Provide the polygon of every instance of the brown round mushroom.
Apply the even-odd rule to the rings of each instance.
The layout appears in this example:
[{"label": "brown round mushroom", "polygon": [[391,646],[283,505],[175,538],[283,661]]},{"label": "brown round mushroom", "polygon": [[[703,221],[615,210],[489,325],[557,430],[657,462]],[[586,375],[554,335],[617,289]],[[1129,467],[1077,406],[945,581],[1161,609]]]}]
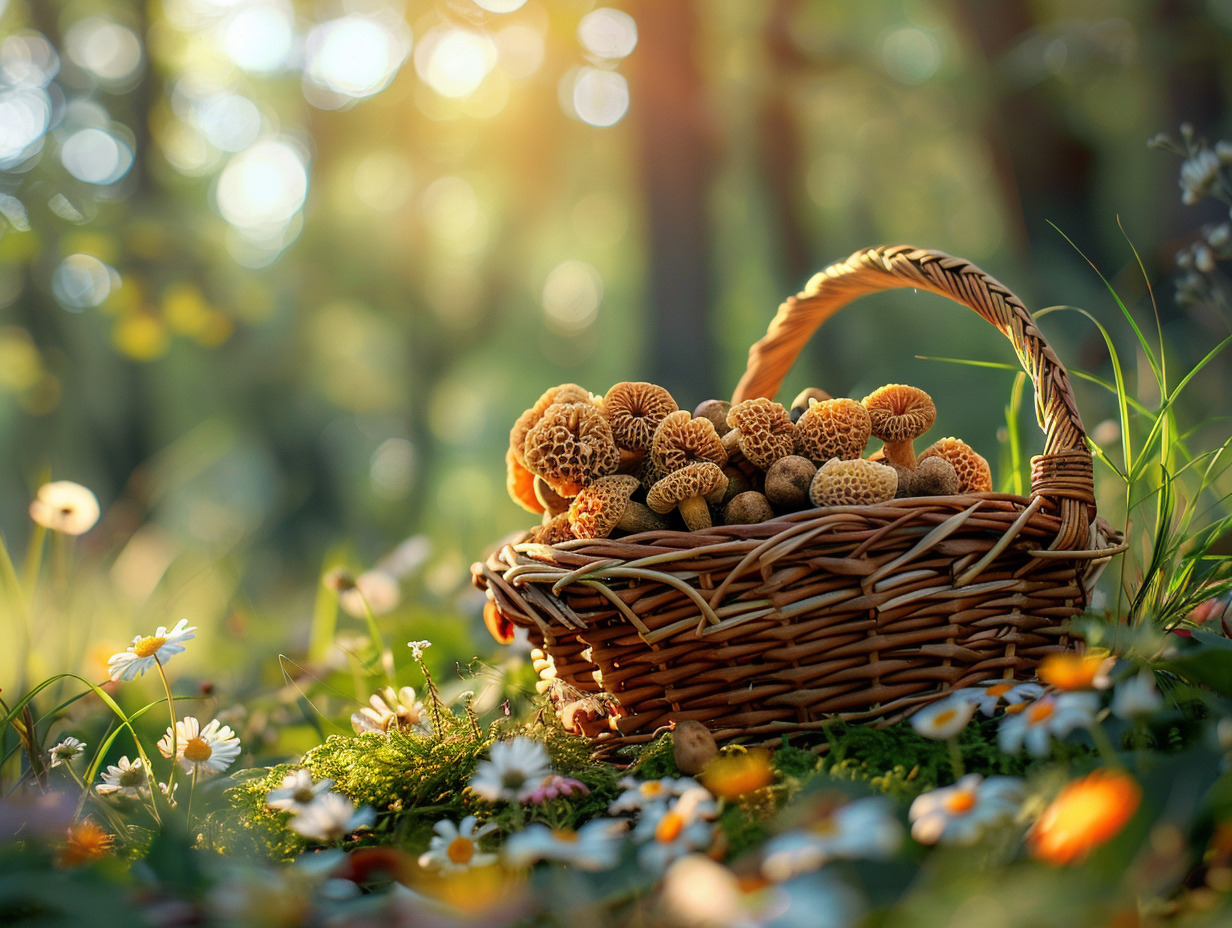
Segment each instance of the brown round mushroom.
[{"label": "brown round mushroom", "polygon": [[993,488],[991,471],[987,460],[963,441],[952,436],[937,440],[920,455],[920,460],[933,457],[940,457],[949,462],[957,473],[958,481],[957,493],[964,494],[974,492],[990,492]]},{"label": "brown round mushroom", "polygon": [[821,401],[811,401],[809,407],[796,422],[795,439],[795,451],[818,466],[834,457],[846,460],[861,457],[871,435],[872,427],[870,415],[863,404],[848,397]]},{"label": "brown round mushroom", "polygon": [[712,525],[708,504],[721,501],[728,480],[718,465],[704,461],[689,464],[670,472],[653,486],[647,497],[647,505],[657,513],[666,514],[678,508],[687,527],[692,531],[708,528]]},{"label": "brown round mushroom", "polygon": [[544,513],[544,507],[535,494],[534,489],[535,475],[525,468],[512,446],[507,449],[505,458],[506,468],[506,484],[509,495],[513,501],[527,511],[536,514]]},{"label": "brown round mushroom", "polygon": [[787,455],[777,461],[767,470],[765,478],[765,496],[774,507],[781,511],[793,511],[807,508],[810,502],[809,489],[818,468],[809,458],[799,455]]},{"label": "brown round mushroom", "polygon": [[646,506],[631,499],[632,494],[641,486],[638,478],[630,475],[617,474],[596,479],[573,498],[568,510],[569,521],[574,535],[579,538],[607,537],[617,530],[633,533],[667,528],[666,521]]},{"label": "brown round mushroom", "polygon": [[745,458],[760,470],[765,471],[778,459],[793,452],[795,441],[795,427],[788,412],[781,404],[765,398],[753,398],[734,405],[728,415],[728,423],[738,434],[738,445]]},{"label": "brown round mushroom", "polygon": [[753,524],[768,521],[775,518],[776,514],[765,495],[756,491],[745,491],[733,497],[724,505],[722,515],[724,525]]},{"label": "brown round mushroom", "polygon": [[738,494],[752,490],[760,489],[744,470],[730,462],[722,467],[723,472],[728,478],[728,485],[721,503],[725,504]]},{"label": "brown round mushroom", "polygon": [[913,470],[900,472],[898,490],[896,494],[897,498],[929,496],[949,496],[959,492],[959,478],[953,466],[940,455],[927,457],[921,456]]},{"label": "brown round mushroom", "polygon": [[702,402],[694,410],[692,415],[696,418],[707,418],[714,424],[717,434],[724,436],[729,432],[730,428],[726,420],[731,408],[731,402],[715,399],[710,399]]},{"label": "brown round mushroom", "polygon": [[608,423],[596,407],[588,403],[551,404],[544,412],[538,423],[527,433],[524,448],[524,464],[530,471],[543,478],[556,493],[567,498],[575,496],[580,489],[598,477],[615,473],[619,464],[620,456]]},{"label": "brown round mushroom", "polygon": [[823,402],[832,398],[828,392],[816,387],[808,387],[801,391],[792,402],[788,412],[793,422],[798,422],[799,418],[808,410],[811,401]]},{"label": "brown round mushroom", "polygon": [[609,423],[617,446],[629,454],[622,454],[622,471],[633,471],[649,452],[655,431],[662,420],[669,414],[678,410],[677,403],[665,388],[648,382],[621,382],[610,388],[600,404],[600,410]]},{"label": "brown round mushroom", "polygon": [[687,776],[695,776],[703,772],[705,768],[719,753],[717,743],[713,735],[705,725],[695,720],[686,720],[672,724],[672,736],[673,758],[678,770]]},{"label": "brown round mushroom", "polygon": [[822,465],[818,470],[810,487],[810,500],[818,507],[846,505],[867,505],[885,502],[894,498],[898,484],[898,472],[892,467],[864,459],[842,460],[836,458]]},{"label": "brown round mushroom", "polygon": [[922,390],[908,385],[889,384],[874,391],[861,400],[871,419],[871,433],[884,442],[884,457],[888,464],[909,470],[915,466],[914,439],[925,433],[936,421],[936,408],[930,396]]},{"label": "brown round mushroom", "polygon": [[538,422],[548,407],[556,403],[570,403],[577,402],[594,403],[594,398],[585,388],[573,383],[565,383],[550,388],[542,394],[530,408],[526,410],[518,417],[510,431],[510,445],[519,463],[524,464],[524,447],[526,435]]},{"label": "brown round mushroom", "polygon": [[567,511],[552,518],[546,522],[529,530],[524,539],[527,542],[549,545],[554,545],[564,541],[570,540],[577,536],[573,534]]},{"label": "brown round mushroom", "polygon": [[708,418],[694,418],[687,410],[679,410],[668,415],[663,419],[655,433],[651,449],[653,463],[667,473],[696,462],[708,462],[720,467],[727,462],[727,453],[713,424]]}]

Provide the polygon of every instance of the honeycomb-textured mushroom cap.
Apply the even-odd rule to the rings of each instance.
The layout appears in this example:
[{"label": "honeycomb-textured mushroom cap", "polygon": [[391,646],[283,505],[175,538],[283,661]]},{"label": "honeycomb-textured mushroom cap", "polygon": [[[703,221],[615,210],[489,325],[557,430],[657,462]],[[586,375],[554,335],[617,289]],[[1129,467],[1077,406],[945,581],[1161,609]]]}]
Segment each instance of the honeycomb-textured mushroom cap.
[{"label": "honeycomb-textured mushroom cap", "polygon": [[600,410],[610,424],[615,441],[619,447],[644,453],[649,451],[655,431],[662,420],[669,414],[678,410],[678,404],[665,388],[648,382],[621,382],[610,388],[600,404]]},{"label": "honeycomb-textured mushroom cap", "polygon": [[515,421],[510,433],[510,445],[519,463],[524,463],[524,446],[527,433],[537,424],[548,407],[557,403],[571,403],[580,402],[594,404],[594,398],[587,389],[573,383],[565,383],[550,388],[541,395],[531,407],[523,412]]},{"label": "honeycomb-textured mushroom cap", "polygon": [[669,513],[677,507],[690,530],[709,527],[711,523],[707,503],[719,503],[727,486],[727,478],[718,465],[710,462],[695,462],[670,472],[653,486],[647,496],[646,504],[652,511],[662,514]]},{"label": "honeycomb-textured mushroom cap", "polygon": [[524,461],[526,468],[541,477],[560,495],[567,498],[575,496],[580,489],[596,478],[614,473],[619,465],[620,455],[607,421],[595,406],[588,403],[568,403],[550,405],[535,426],[527,433],[524,449]]},{"label": "honeycomb-textured mushroom cap", "polygon": [[755,466],[764,471],[778,459],[793,452],[795,445],[795,426],[788,411],[781,404],[765,398],[753,398],[734,405],[728,415],[728,423],[738,434],[738,445],[745,458]]},{"label": "honeycomb-textured mushroom cap", "polygon": [[554,517],[541,525],[532,528],[527,532],[524,541],[547,545],[554,545],[575,538],[569,520],[567,512]]},{"label": "honeycomb-textured mushroom cap", "polygon": [[638,478],[631,475],[616,474],[599,478],[580,491],[570,504],[568,514],[573,533],[577,538],[591,538],[608,537],[621,523],[631,505],[631,497],[641,484]]},{"label": "honeycomb-textured mushroom cap", "polygon": [[819,466],[834,457],[846,460],[861,457],[872,433],[871,417],[863,404],[848,397],[821,401],[811,401],[808,409],[797,419],[795,434],[795,452],[807,458]]},{"label": "honeycomb-textured mushroom cap", "polygon": [[952,437],[946,437],[935,442],[923,451],[920,456],[921,461],[935,456],[942,458],[952,465],[958,476],[958,493],[989,492],[993,490],[993,484],[990,466],[985,458],[960,439]]},{"label": "honeycomb-textured mushroom cap", "polygon": [[846,460],[832,459],[820,467],[810,487],[810,500],[818,507],[845,505],[867,505],[885,502],[894,498],[898,484],[898,472],[892,467],[863,459]]},{"label": "honeycomb-textured mushroom cap", "polygon": [[535,475],[525,468],[512,447],[506,450],[505,460],[506,466],[506,482],[507,490],[512,500],[527,511],[536,514],[544,513],[544,506],[535,495],[534,488]]},{"label": "honeycomb-textured mushroom cap", "polygon": [[884,454],[887,462],[901,468],[914,468],[916,461],[913,444],[914,439],[925,433],[936,421],[936,408],[930,396],[921,389],[902,384],[889,384],[874,391],[861,401],[870,415],[872,435],[884,441]]},{"label": "honeycomb-textured mushroom cap", "polygon": [[789,408],[789,413],[793,422],[797,422],[810,405],[811,401],[821,402],[832,399],[832,395],[818,387],[808,387],[801,391],[793,400]]},{"label": "honeycomb-textured mushroom cap", "polygon": [[955,468],[939,454],[927,457],[921,456],[913,470],[900,472],[897,497],[946,496],[958,494],[960,484]]},{"label": "honeycomb-textured mushroom cap", "polygon": [[727,462],[727,453],[713,424],[708,418],[694,418],[687,410],[679,410],[666,416],[659,425],[655,433],[651,448],[651,457],[658,468],[668,472],[674,471],[696,462],[709,462],[720,467]]}]

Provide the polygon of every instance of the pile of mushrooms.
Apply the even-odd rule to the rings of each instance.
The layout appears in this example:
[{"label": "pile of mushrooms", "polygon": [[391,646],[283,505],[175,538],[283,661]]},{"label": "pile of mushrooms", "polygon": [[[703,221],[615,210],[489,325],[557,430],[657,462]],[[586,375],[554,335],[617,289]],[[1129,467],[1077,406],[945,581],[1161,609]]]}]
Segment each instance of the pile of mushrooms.
[{"label": "pile of mushrooms", "polygon": [[[683,527],[695,532],[719,524],[749,524],[812,507],[868,505],[909,496],[945,496],[993,490],[988,462],[959,438],[942,438],[917,455],[914,444],[936,421],[936,407],[926,392],[904,384],[887,384],[860,400],[835,398],[815,387],[803,391],[789,407],[761,397],[735,404],[707,399],[692,412],[680,409],[668,390],[647,382],[620,382],[601,397],[572,382],[548,389],[513,425],[506,459],[508,491],[516,503],[543,520],[527,533],[526,540],[550,545],[574,538],[596,538]],[[873,436],[881,440],[882,447],[866,457],[866,447]]]}]

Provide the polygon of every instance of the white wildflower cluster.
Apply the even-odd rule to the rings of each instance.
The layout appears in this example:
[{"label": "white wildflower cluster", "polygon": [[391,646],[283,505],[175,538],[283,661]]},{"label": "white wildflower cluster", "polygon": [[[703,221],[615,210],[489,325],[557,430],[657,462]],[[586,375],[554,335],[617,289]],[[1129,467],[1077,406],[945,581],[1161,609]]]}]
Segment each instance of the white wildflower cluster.
[{"label": "white wildflower cluster", "polygon": [[416,691],[408,685],[396,690],[390,686],[385,686],[370,697],[369,704],[350,716],[352,727],[357,734],[372,731],[386,733],[391,731],[431,733],[431,726],[423,704],[417,697]]},{"label": "white wildflower cluster", "polygon": [[355,831],[370,827],[375,820],[375,811],[367,806],[358,808],[350,798],[330,790],[334,781],[328,777],[317,782],[307,770],[299,769],[284,776],[281,787],[270,791],[266,797],[267,807],[290,813],[289,828],[308,839],[324,844],[334,843]]}]

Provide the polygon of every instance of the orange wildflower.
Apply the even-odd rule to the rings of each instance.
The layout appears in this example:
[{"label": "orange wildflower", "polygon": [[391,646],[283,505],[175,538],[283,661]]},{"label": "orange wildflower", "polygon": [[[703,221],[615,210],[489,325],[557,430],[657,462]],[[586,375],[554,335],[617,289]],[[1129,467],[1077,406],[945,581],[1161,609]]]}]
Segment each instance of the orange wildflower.
[{"label": "orange wildflower", "polygon": [[98,860],[111,855],[114,849],[114,836],[106,831],[92,820],[86,819],[69,827],[68,836],[58,861],[61,867],[72,867]]},{"label": "orange wildflower", "polygon": [[731,800],[772,784],[775,778],[770,752],[762,749],[755,749],[718,756],[709,762],[701,775],[702,783],[714,796]]},{"label": "orange wildflower", "polygon": [[1095,848],[1109,841],[1120,832],[1139,807],[1142,790],[1132,777],[1121,771],[1104,769],[1095,771],[1066,785],[1045,810],[1028,835],[1028,847],[1032,856],[1057,866],[1081,862]]},{"label": "orange wildflower", "polygon": [[1107,674],[1115,663],[1115,658],[1106,651],[1099,649],[1094,649],[1083,654],[1068,652],[1050,654],[1041,661],[1037,673],[1042,682],[1062,691],[1075,691],[1107,688],[1110,684]]}]

